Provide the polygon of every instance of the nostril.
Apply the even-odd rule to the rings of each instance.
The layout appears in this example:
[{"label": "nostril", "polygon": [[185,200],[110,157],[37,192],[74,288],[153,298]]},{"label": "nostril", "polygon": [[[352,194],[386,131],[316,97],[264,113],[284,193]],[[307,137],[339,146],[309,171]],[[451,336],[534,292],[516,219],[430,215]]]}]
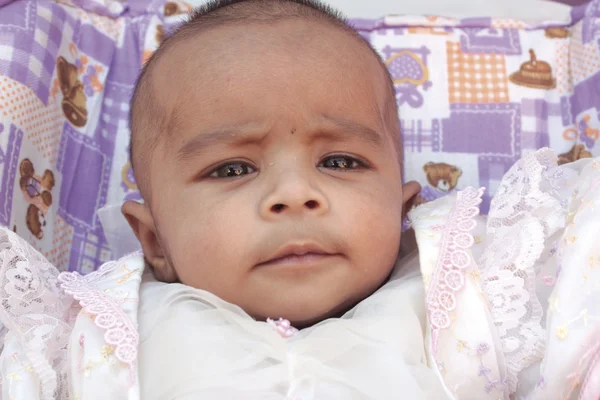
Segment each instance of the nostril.
[{"label": "nostril", "polygon": [[271,207],[271,211],[278,213],[284,210],[285,206],[284,204],[276,204]]},{"label": "nostril", "polygon": [[305,203],[305,206],[309,209],[314,209],[318,208],[318,202],[314,200],[310,200]]}]

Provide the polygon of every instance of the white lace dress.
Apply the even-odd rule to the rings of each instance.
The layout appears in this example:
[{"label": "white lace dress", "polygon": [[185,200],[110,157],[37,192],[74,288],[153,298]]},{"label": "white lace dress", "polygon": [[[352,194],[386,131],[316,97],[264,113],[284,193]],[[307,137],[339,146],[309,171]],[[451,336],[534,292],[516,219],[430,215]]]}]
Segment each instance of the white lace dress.
[{"label": "white lace dress", "polygon": [[600,160],[586,160],[557,168],[554,154],[545,150],[526,156],[504,178],[487,220],[477,215],[482,190],[469,189],[414,209],[410,215],[419,246],[419,254],[400,260],[389,282],[342,317],[297,332],[283,320],[254,321],[238,307],[227,303],[207,292],[182,285],[158,283],[144,271],[143,257],[137,253],[101,267],[97,272],[84,276],[74,273],[59,274],[48,262],[12,232],[0,228],[0,314],[4,344],[0,358],[2,399],[219,399],[232,398],[255,399],[505,399],[512,398],[597,400],[600,396],[600,245]]},{"label": "white lace dress", "polygon": [[596,400],[600,398],[600,220],[600,159],[583,160],[558,167],[554,153],[544,149],[523,158],[505,175],[493,200],[487,220],[476,216],[481,190],[470,189],[419,207],[411,215],[419,245],[421,270],[426,288],[426,304],[429,321],[428,352],[432,366],[436,366],[449,390],[456,399],[493,399],[504,398]]}]

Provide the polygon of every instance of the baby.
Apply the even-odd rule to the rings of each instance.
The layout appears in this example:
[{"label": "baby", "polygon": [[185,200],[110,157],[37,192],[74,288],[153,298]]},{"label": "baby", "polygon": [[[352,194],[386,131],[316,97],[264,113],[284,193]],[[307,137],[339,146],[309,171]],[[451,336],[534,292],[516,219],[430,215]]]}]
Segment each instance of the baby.
[{"label": "baby", "polygon": [[[600,350],[597,321],[599,272],[591,266],[582,279],[583,262],[600,260],[593,239],[600,227],[600,160],[583,161],[559,167],[549,149],[528,155],[507,174],[492,204],[488,221],[477,216],[482,190],[469,189],[414,209],[410,214],[414,232],[402,238],[402,222],[420,188],[416,182],[402,183],[402,149],[393,83],[378,54],[332,10],[312,0],[226,0],[205,5],[164,42],[142,70],[131,104],[131,159],[144,203],[127,202],[121,208],[143,249],[86,275],[59,272],[9,230],[0,230],[0,272],[3,279],[1,317],[6,339],[0,360],[3,397],[79,399],[395,399],[505,399],[523,396],[539,399],[572,398],[597,399]],[[420,253],[411,251],[415,233]]]},{"label": "baby", "polygon": [[241,308],[258,320],[283,315],[298,327],[308,326],[329,317],[338,316],[375,291],[387,279],[398,255],[403,205],[418,193],[419,187],[415,182],[402,186],[400,131],[392,80],[378,56],[360,36],[344,24],[334,12],[313,2],[266,1],[214,2],[195,13],[188,22],[162,45],[145,67],[133,97],[131,112],[132,162],[144,203],[127,202],[122,209],[140,242],[147,261],[159,281],[180,283],[208,291]]}]

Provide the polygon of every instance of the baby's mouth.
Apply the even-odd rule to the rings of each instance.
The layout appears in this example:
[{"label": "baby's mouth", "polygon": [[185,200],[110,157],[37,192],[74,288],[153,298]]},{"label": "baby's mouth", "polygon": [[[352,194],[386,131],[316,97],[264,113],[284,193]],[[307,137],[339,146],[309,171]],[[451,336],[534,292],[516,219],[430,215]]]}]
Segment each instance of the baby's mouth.
[{"label": "baby's mouth", "polygon": [[307,253],[300,255],[292,254],[282,257],[271,260],[265,263],[262,263],[256,266],[264,266],[268,265],[273,266],[277,265],[281,266],[308,265],[316,263],[326,258],[331,257],[331,254],[317,253]]},{"label": "baby's mouth", "polygon": [[272,256],[256,265],[256,267],[277,266],[284,266],[293,267],[291,266],[305,267],[316,266],[321,263],[334,257],[339,257],[340,253],[334,253],[330,252],[319,245],[312,243],[293,243],[284,246],[280,249]]}]

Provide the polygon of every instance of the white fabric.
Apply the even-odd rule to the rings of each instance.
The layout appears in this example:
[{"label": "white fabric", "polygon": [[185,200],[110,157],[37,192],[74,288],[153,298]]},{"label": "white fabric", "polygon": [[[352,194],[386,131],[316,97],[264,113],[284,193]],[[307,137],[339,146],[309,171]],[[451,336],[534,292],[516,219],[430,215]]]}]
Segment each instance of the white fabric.
[{"label": "white fabric", "polygon": [[[562,206],[566,212],[565,229],[553,244],[550,257],[555,260],[557,281],[547,303],[548,307],[546,319],[547,343],[541,367],[541,377],[538,387],[530,398],[543,400],[560,393],[561,398],[571,399],[576,397],[581,387],[580,400],[596,400],[600,398],[600,381],[598,377],[600,370],[600,247],[597,242],[600,235],[600,159],[567,164],[564,169],[549,169],[547,173],[549,185],[548,190],[560,196]],[[544,264],[540,275],[547,274]],[[558,182],[563,182],[562,187],[558,187]],[[571,190],[563,190],[566,186]]]},{"label": "white fabric", "polygon": [[[598,399],[600,395],[600,250],[596,240],[600,233],[600,159],[584,160],[558,167],[554,153],[546,149],[526,156],[506,174],[492,203],[487,223],[479,219],[476,227],[466,224],[461,234],[474,230],[474,247],[465,250],[465,265],[460,269],[466,286],[454,298],[447,323],[440,328],[439,305],[434,298],[443,292],[444,272],[452,265],[452,246],[461,247],[457,241],[446,243],[453,229],[439,229],[455,216],[470,213],[469,207],[461,206],[461,196],[473,197],[474,191],[459,192],[453,206],[448,198],[420,207],[410,214],[416,231],[421,255],[421,269],[425,283],[427,305],[431,329],[438,334],[428,340],[432,362],[440,371],[448,388],[456,398],[499,398],[564,399],[578,398]],[[472,372],[478,369],[479,388]]]},{"label": "white fabric", "polygon": [[0,227],[0,320],[5,327],[4,344],[0,357],[1,399],[85,399],[138,400],[140,395],[136,361],[138,344],[137,333],[137,302],[144,263],[142,254],[135,254],[104,265],[97,271],[83,277],[76,273],[60,273],[23,239],[7,229]]},{"label": "white fabric", "polygon": [[76,273],[60,273],[22,239],[3,227],[0,231],[0,331],[4,336],[0,365],[2,398],[151,400],[167,398],[196,399],[387,399],[398,396],[409,399],[507,399],[512,398],[597,400],[600,396],[600,245],[600,158],[556,167],[556,157],[546,149],[527,156],[507,174],[494,201],[487,222],[476,214],[482,191],[469,189],[417,208],[410,214],[419,246],[418,267],[415,256],[400,261],[388,283],[341,318],[326,320],[287,339],[266,322],[254,321],[240,309],[207,292],[182,285],[156,282],[144,269],[143,255],[136,252],[83,277]]},{"label": "white fabric", "polygon": [[416,261],[407,264],[382,288],[339,319],[330,319],[299,332],[289,339],[284,338],[265,322],[256,322],[238,307],[227,303],[207,292],[182,285],[156,282],[147,273],[141,290],[140,325],[140,371],[143,399],[182,398],[243,399],[385,399],[399,390],[409,399],[445,399],[442,386],[433,371],[427,367],[423,338],[425,318],[424,310],[419,300],[423,294]]},{"label": "white fabric", "polygon": [[0,309],[0,320],[4,328],[1,332],[6,333],[3,350],[0,356],[0,373],[2,377],[2,399],[21,398],[32,399],[45,399],[66,398],[66,379],[67,357],[66,346],[71,329],[68,319],[68,310],[72,303],[70,298],[60,291],[58,280],[59,271],[26,242],[8,229],[2,228],[0,232],[0,297],[2,301]]},{"label": "white fabric", "polygon": [[481,291],[477,265],[473,260],[472,247],[475,241],[473,234],[482,230],[480,224],[486,220],[476,217],[482,191],[471,189],[418,207],[409,214],[417,239],[420,255],[420,264],[426,291],[425,301],[428,310],[430,334],[427,343],[431,364],[437,368],[449,390],[455,398],[476,400],[507,398],[508,391],[504,384],[506,373],[502,353],[498,352],[499,344],[496,331],[490,323],[491,318],[485,297]]}]

